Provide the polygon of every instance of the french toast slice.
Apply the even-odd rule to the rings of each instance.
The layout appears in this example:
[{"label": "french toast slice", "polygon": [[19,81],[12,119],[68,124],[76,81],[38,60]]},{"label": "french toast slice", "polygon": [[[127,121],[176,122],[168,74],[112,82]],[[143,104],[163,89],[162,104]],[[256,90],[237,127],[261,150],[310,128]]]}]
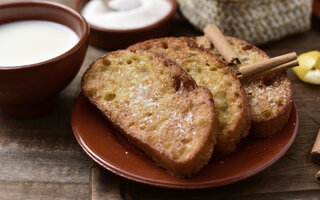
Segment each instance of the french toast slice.
[{"label": "french toast slice", "polygon": [[129,49],[142,49],[157,53],[176,62],[193,78],[194,78],[198,85],[206,87],[212,92],[214,101],[215,109],[219,122],[220,128],[220,132],[217,137],[217,143],[215,149],[221,154],[229,154],[234,151],[235,151],[237,143],[248,134],[250,127],[250,111],[246,95],[240,82],[232,71],[217,57],[208,51],[197,47],[194,41],[184,37],[178,38],[170,37],[172,38],[161,38],[138,43],[129,47]]},{"label": "french toast slice", "polygon": [[[293,96],[291,84],[287,76],[286,70],[282,72],[280,72],[254,78],[254,79],[243,81],[243,86],[247,94],[249,103],[251,110],[252,123],[251,126],[251,133],[256,137],[267,137],[271,136],[280,130],[287,122],[290,116],[293,102],[292,101]],[[265,60],[269,58],[265,52],[251,44],[243,40],[231,37],[226,37],[226,38],[241,61],[241,65],[239,67]],[[202,36],[193,38],[198,44],[214,53],[222,59],[222,58],[218,51]],[[237,67],[232,69],[237,70]]]},{"label": "french toast slice", "polygon": [[216,140],[219,125],[215,115],[212,95],[208,89],[197,86],[196,82],[180,67],[174,62],[159,56],[153,53],[139,50],[122,50],[109,53],[95,61],[87,70],[83,76],[81,86],[84,94],[120,132],[124,134],[128,139],[149,156],[159,165],[174,175],[185,176],[198,172],[208,161],[211,157]]}]

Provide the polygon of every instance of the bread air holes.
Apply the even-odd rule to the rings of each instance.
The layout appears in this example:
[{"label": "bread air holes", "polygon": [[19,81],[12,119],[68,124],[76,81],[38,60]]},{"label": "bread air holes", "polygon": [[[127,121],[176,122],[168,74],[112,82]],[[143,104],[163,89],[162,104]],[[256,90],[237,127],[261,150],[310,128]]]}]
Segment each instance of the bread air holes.
[{"label": "bread air holes", "polygon": [[146,129],[146,126],[145,125],[141,125],[140,124],[139,129],[142,130]]},{"label": "bread air holes", "polygon": [[88,88],[87,92],[90,97],[95,96],[98,90],[96,87],[94,87],[89,89]]},{"label": "bread air holes", "polygon": [[249,59],[248,57],[245,57],[241,58],[241,63],[244,63],[250,60]]},{"label": "bread air holes", "polygon": [[132,65],[132,60],[130,59],[129,59],[125,62],[130,65],[131,63]]},{"label": "bread air holes", "polygon": [[116,94],[112,93],[107,93],[104,98],[106,101],[111,101],[115,99],[116,98]]},{"label": "bread air holes", "polygon": [[111,61],[109,59],[105,58],[104,57],[103,62],[104,66],[110,66],[111,65]]},{"label": "bread air holes", "polygon": [[198,74],[201,74],[202,71],[201,68],[197,68],[196,70]]},{"label": "bread air holes", "polygon": [[188,52],[187,55],[188,58],[192,58],[192,57],[196,56],[197,53],[193,52]]},{"label": "bread air holes", "polygon": [[162,48],[164,49],[168,49],[168,44],[164,42],[162,43],[161,44]]},{"label": "bread air holes", "polygon": [[204,125],[206,121],[204,119],[200,119],[197,123],[199,126],[203,126]]},{"label": "bread air holes", "polygon": [[181,47],[178,45],[174,47],[175,52],[176,51],[180,50]]},{"label": "bread air holes", "polygon": [[184,144],[190,143],[192,140],[192,138],[186,138],[184,139],[183,139],[180,141]]},{"label": "bread air holes", "polygon": [[163,61],[163,65],[166,67],[169,67],[169,65],[168,61]]},{"label": "bread air holes", "polygon": [[108,70],[109,66],[107,66],[103,64],[102,64],[98,66],[100,72],[104,72]]},{"label": "bread air holes", "polygon": [[123,102],[127,105],[131,104],[130,103],[130,100],[124,100]]},{"label": "bread air holes", "polygon": [[235,97],[239,97],[241,95],[237,92],[234,93]]},{"label": "bread air holes", "polygon": [[242,47],[242,50],[245,51],[252,49],[253,49],[253,46],[251,45],[246,45]]},{"label": "bread air holes", "polygon": [[278,105],[279,106],[283,106],[284,105],[283,100],[279,100]]},{"label": "bread air holes", "polygon": [[218,69],[214,67],[212,67],[211,66],[210,71],[216,71]]},{"label": "bread air holes", "polygon": [[138,62],[140,62],[141,61],[139,57],[135,55],[133,55],[132,57],[131,55],[131,60]]},{"label": "bread air holes", "polygon": [[264,117],[267,118],[271,116],[271,111],[267,110],[269,111],[264,111],[263,114]]},{"label": "bread air holes", "polygon": [[153,132],[154,131],[158,131],[162,129],[167,124],[168,120],[168,118],[166,117],[161,119],[155,124],[156,125],[152,127]]},{"label": "bread air holes", "polygon": [[173,156],[173,159],[177,159],[183,155],[187,148],[188,147],[183,146],[185,147],[181,147]]},{"label": "bread air holes", "polygon": [[150,112],[146,112],[148,113],[145,113],[141,119],[142,121],[146,121],[150,120],[150,118],[153,114]]}]

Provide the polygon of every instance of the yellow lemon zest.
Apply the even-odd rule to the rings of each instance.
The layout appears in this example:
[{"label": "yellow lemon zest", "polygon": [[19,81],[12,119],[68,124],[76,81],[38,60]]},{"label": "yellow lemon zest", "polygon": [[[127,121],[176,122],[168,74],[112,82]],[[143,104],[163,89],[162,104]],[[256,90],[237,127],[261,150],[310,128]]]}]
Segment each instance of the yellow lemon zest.
[{"label": "yellow lemon zest", "polygon": [[320,84],[320,52],[318,51],[311,51],[302,54],[298,56],[299,66],[293,68],[293,70],[298,77],[300,79],[305,82],[313,84]]}]

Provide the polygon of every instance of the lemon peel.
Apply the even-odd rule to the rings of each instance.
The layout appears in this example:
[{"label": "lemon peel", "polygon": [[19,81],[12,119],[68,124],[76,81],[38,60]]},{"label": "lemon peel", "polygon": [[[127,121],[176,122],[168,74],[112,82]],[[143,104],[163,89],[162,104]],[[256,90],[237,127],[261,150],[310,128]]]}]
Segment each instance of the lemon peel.
[{"label": "lemon peel", "polygon": [[293,68],[293,70],[298,77],[298,78],[304,82],[312,84],[320,85],[320,52],[318,51],[311,51],[302,54],[298,56],[299,66]]}]

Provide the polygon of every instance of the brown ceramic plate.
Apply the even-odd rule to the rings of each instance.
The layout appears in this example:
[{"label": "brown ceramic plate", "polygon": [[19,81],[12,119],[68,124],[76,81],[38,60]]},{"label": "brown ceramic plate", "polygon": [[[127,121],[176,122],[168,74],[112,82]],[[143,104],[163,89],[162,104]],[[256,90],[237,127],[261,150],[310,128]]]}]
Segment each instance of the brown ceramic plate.
[{"label": "brown ceramic plate", "polygon": [[177,188],[190,189],[216,187],[232,183],[247,178],[260,172],[270,166],[283,156],[295,139],[298,127],[298,114],[295,104],[289,121],[282,130],[272,137],[265,139],[258,139],[248,138],[242,141],[239,146],[239,151],[225,158],[217,158],[213,159],[197,174],[190,178],[185,179],[176,177],[169,174],[164,170],[156,166],[153,161],[137,149],[115,130],[110,126],[99,111],[81,94],[75,102],[73,108],[71,118],[71,122],[74,134],[79,143],[85,152],[94,160],[103,167],[116,174],[131,180],[151,185],[169,188]]}]

